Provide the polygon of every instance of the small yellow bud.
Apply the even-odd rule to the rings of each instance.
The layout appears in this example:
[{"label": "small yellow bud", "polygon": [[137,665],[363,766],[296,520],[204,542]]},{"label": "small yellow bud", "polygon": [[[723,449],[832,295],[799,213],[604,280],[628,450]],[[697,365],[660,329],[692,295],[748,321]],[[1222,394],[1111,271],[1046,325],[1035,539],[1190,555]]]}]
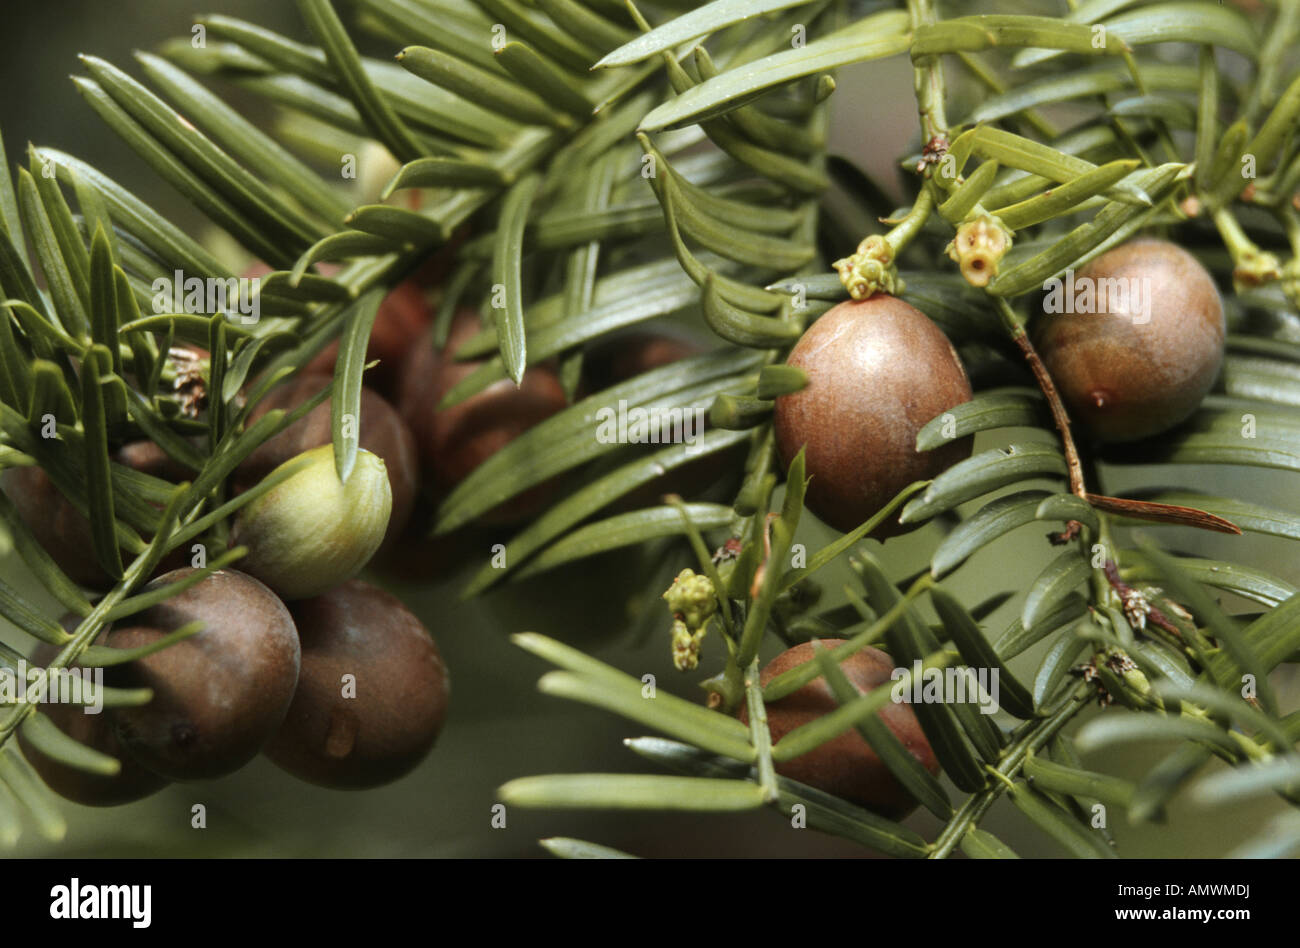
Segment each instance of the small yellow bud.
[{"label": "small yellow bud", "polygon": [[958,263],[964,279],[973,286],[984,287],[996,276],[1000,260],[1011,247],[1011,232],[989,214],[964,221],[958,228],[955,238],[947,247],[947,255]]}]

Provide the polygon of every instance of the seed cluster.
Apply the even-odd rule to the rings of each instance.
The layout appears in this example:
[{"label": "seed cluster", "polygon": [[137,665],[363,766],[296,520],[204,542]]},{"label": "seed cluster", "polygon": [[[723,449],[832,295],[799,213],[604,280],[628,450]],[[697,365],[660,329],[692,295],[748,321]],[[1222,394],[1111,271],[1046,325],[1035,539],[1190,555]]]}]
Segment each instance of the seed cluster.
[{"label": "seed cluster", "polygon": [[[236,566],[199,577],[189,544],[168,554],[145,593],[176,582],[190,585],[159,604],[105,629],[96,645],[148,651],[185,626],[197,622],[200,632],[105,671],[107,685],[152,691],[152,700],[87,715],[80,706],[52,705],[42,709],[63,732],[121,763],[116,775],[90,774],[50,758],[24,739],[25,753],[51,788],[80,804],[106,806],[140,800],[172,782],[217,778],[241,768],[260,753],[302,781],[337,789],[366,789],[400,778],[425,759],[443,726],[449,699],[449,673],[431,634],[398,598],[354,577],[367,563],[388,575],[450,568],[455,559],[438,555],[427,537],[429,510],[451,489],[506,444],[569,403],[554,365],[530,367],[521,387],[501,382],[446,409],[438,403],[483,363],[455,359],[456,351],[482,329],[473,310],[458,311],[445,347],[434,346],[433,314],[423,288],[411,281],[393,290],[378,312],[367,353],[386,370],[369,374],[360,396],[356,464],[343,482],[334,469],[332,398],[327,397],[245,457],[226,482],[231,497],[258,490],[232,522],[228,545],[248,548]],[[6,470],[0,485],[47,553],[74,581],[90,590],[108,589],[114,582],[95,557],[89,522],[38,466]],[[579,391],[605,388],[700,350],[682,338],[640,332],[613,339],[591,352]],[[251,426],[274,411],[297,412],[331,385],[335,346],[252,404],[243,423]],[[196,476],[150,440],[135,440],[114,449],[115,462],[174,484]],[[209,353],[187,347],[174,359],[185,394],[184,411],[203,420]],[[553,482],[512,499],[481,519],[497,528],[517,522],[554,496]],[[720,476],[714,457],[648,485],[663,494],[679,488],[673,477]],[[48,664],[55,652],[43,646],[32,660]],[[241,406],[258,385],[253,379],[238,396]]]}]

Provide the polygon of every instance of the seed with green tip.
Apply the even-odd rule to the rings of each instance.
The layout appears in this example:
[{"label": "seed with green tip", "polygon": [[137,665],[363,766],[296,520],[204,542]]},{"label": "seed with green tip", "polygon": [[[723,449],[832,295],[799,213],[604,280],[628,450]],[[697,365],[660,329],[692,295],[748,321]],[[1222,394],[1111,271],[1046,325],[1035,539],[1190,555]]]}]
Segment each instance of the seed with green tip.
[{"label": "seed with green tip", "polygon": [[248,546],[248,553],[239,563],[240,569],[259,579],[286,601],[316,596],[355,576],[371,558],[384,538],[392,507],[392,494],[383,459],[361,448],[346,483],[340,481],[335,470],[332,445],[327,444],[302,453],[276,471],[305,458],[310,459],[301,469],[241,510],[232,535],[233,544]]}]

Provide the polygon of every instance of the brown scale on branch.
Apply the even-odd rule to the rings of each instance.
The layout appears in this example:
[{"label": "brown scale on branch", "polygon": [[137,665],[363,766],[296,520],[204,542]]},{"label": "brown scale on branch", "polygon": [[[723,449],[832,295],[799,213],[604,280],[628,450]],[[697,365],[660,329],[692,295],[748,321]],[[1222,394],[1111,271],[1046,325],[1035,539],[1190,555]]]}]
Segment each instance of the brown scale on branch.
[{"label": "brown scale on branch", "polygon": [[1079,536],[1083,526],[1082,522],[1075,520],[1068,520],[1064,531],[1049,533],[1047,537],[1050,543],[1055,546],[1064,545]]},{"label": "brown scale on branch", "polygon": [[[1085,682],[1092,684],[1097,688],[1099,705],[1105,707],[1114,703],[1114,697],[1107,688],[1098,667],[1098,656],[1094,655],[1090,661],[1071,669],[1074,673],[1079,674]],[[1138,670],[1138,666],[1129,656],[1119,651],[1111,651],[1104,656],[1104,663],[1107,669],[1121,679],[1125,677],[1126,673]]]},{"label": "brown scale on branch", "polygon": [[1103,568],[1108,581],[1119,597],[1126,617],[1133,628],[1141,630],[1145,629],[1148,622],[1180,639],[1182,635],[1181,631],[1165,613],[1151,604],[1142,592],[1124,582],[1114,561],[1108,559]]},{"label": "brown scale on branch", "polygon": [[173,383],[173,389],[177,397],[182,413],[188,417],[195,418],[206,407],[208,398],[207,383],[208,364],[204,352],[190,347],[174,346],[168,350],[168,360],[175,372]]},{"label": "brown scale on branch", "polygon": [[917,173],[924,173],[928,167],[938,164],[948,152],[949,142],[946,136],[939,134],[931,138],[924,147],[916,168]]},{"label": "brown scale on branch", "polygon": [[725,562],[732,561],[738,558],[742,550],[743,545],[741,538],[731,537],[724,544],[715,551],[712,557],[712,563],[719,564]]}]

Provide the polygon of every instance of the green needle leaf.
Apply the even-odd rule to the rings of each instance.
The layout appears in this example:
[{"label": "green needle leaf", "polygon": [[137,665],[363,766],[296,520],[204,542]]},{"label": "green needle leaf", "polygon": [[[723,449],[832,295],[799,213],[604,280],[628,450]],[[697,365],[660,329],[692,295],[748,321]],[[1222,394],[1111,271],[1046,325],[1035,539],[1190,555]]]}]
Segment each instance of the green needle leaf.
[{"label": "green needle leaf", "polygon": [[497,793],[505,804],[531,808],[689,811],[696,812],[725,812],[755,809],[763,805],[763,793],[760,787],[746,781],[680,777],[609,774],[567,774],[519,778],[503,785]]},{"label": "green needle leaf", "polygon": [[1162,818],[1164,807],[1187,781],[1213,757],[1211,750],[1203,746],[1195,744],[1183,744],[1157,764],[1139,784],[1134,794],[1129,810],[1130,819],[1138,823]]},{"label": "green needle leaf", "polygon": [[706,276],[703,292],[703,313],[706,324],[721,338],[733,344],[751,348],[768,349],[785,347],[797,341],[803,331],[797,322],[780,320],[743,311],[727,303],[718,291],[717,278],[712,272]]},{"label": "green needle leaf", "polygon": [[493,256],[494,303],[493,313],[502,361],[507,374],[517,386],[521,384],[527,361],[523,306],[522,274],[523,236],[532,202],[542,183],[541,175],[533,173],[523,178],[506,193],[500,215],[497,240]]},{"label": "green needle leaf", "polygon": [[698,8],[682,14],[639,36],[609,53],[591,68],[608,68],[640,62],[660,52],[673,49],[680,45],[754,17],[811,3],[814,0],[714,0]]},{"label": "green needle leaf", "polygon": [[1035,516],[1037,520],[1056,520],[1063,521],[1075,520],[1094,530],[1098,529],[1099,519],[1096,511],[1087,501],[1073,494],[1061,493],[1052,495],[1044,499],[1037,509]]},{"label": "green needle leaf", "polygon": [[1089,641],[1067,631],[1058,637],[1052,645],[1039,668],[1034,681],[1033,701],[1036,706],[1044,706],[1055,698],[1060,687],[1073,667],[1081,660],[1085,652],[1091,648]]},{"label": "green needle leaf", "polygon": [[924,494],[907,504],[899,519],[904,523],[918,522],[1002,486],[1034,476],[1066,474],[1065,461],[1057,445],[1044,442],[1026,442],[979,453],[955,465],[934,479]]},{"label": "green needle leaf", "polygon": [[49,320],[56,327],[83,338],[89,334],[89,323],[74,274],[66,262],[50,218],[40,197],[35,180],[26,169],[20,168],[18,194],[24,221],[58,316]]},{"label": "green needle leaf", "polygon": [[66,821],[53,807],[51,801],[52,795],[43,785],[29,764],[18,756],[11,746],[0,749],[0,780],[24,806],[36,821],[38,831],[47,839],[53,842],[60,842],[66,834]]},{"label": "green needle leaf", "polygon": [[328,233],[324,227],[288,203],[256,176],[241,166],[214,142],[196,128],[189,119],[168,107],[162,100],[122,71],[97,57],[83,56],[81,60],[101,88],[152,137],[193,171],[195,175],[236,208],[266,230],[271,238],[289,243],[308,244]]},{"label": "green needle leaf", "polygon": [[52,760],[65,766],[88,773],[110,777],[117,775],[122,767],[118,760],[83,744],[68,736],[46,715],[37,712],[29,715],[20,727],[23,737],[37,750]]},{"label": "green needle leaf", "polygon": [[[674,444],[629,463],[602,478],[575,491],[541,515],[510,540],[504,552],[506,568],[487,565],[477,572],[462,595],[468,598],[499,582],[517,565],[607,504],[634,489],[682,465],[708,454],[724,450],[749,438],[749,432],[708,431],[692,444]],[[444,521],[438,525],[440,530],[446,530]]]},{"label": "green needle leaf", "polygon": [[559,69],[551,65],[528,46],[518,42],[510,42],[496,52],[497,59],[523,88],[535,89],[543,99],[572,115],[585,118],[590,117],[593,111],[594,102]]},{"label": "green needle leaf", "polygon": [[1025,627],[1032,627],[1054,612],[1068,595],[1087,580],[1091,573],[1091,567],[1087,558],[1076,550],[1070,550],[1060,555],[1043,570],[1030,588],[1022,610],[1021,621]]},{"label": "green needle leaf", "polygon": [[452,55],[422,46],[409,46],[397,54],[397,62],[414,75],[475,102],[492,111],[527,124],[565,127],[573,123],[565,115],[548,105],[546,100],[535,93],[532,86],[504,78],[499,72],[480,68]]},{"label": "green needle leaf", "polygon": [[44,148],[34,151],[41,160],[53,163],[61,181],[74,173],[102,195],[115,222],[141,241],[160,260],[172,270],[181,270],[189,277],[228,279],[234,275],[209,252],[190,236],[144,203],[131,193],[93,167],[58,150]]},{"label": "green needle leaf", "polygon": [[[109,667],[128,663],[158,652],[201,631],[205,625],[196,619],[148,644],[129,649],[123,649],[106,646],[92,645],[84,651],[79,662],[88,667]],[[159,590],[131,598],[138,600],[129,612],[123,609],[126,614],[133,614],[154,603],[178,594],[181,583],[177,581]],[[210,569],[190,575],[184,589],[203,579],[214,570]]]},{"label": "green needle leaf", "polygon": [[751,101],[772,87],[843,66],[897,55],[908,49],[910,38],[906,32],[909,19],[902,11],[886,11],[865,17],[830,35],[811,42],[801,48],[783,51],[726,71],[686,91],[655,109],[642,120],[640,128],[646,131],[673,128],[714,118]]},{"label": "green needle leaf", "polygon": [[714,719],[702,719],[693,712],[704,709],[657,689],[648,698],[644,684],[628,676],[616,685],[565,671],[553,671],[545,674],[537,685],[542,693],[594,705],[714,752],[743,761],[752,761],[755,749],[746,741],[736,740],[717,725],[716,719],[726,717],[716,712],[708,712]]},{"label": "green needle leaf", "polygon": [[1035,788],[1068,794],[1072,796],[1094,799],[1105,804],[1127,809],[1131,802],[1136,788],[1131,782],[1103,774],[1065,766],[1045,759],[1041,756],[1031,755],[1026,760],[1023,771]]},{"label": "green needle leaf", "polygon": [[742,373],[754,370],[762,359],[762,354],[734,350],[689,357],[599,392],[539,423],[501,449],[472,472],[442,503],[436,528],[440,533],[454,529],[523,491],[615,448],[592,436],[595,425],[606,418],[616,418],[622,401],[629,412],[636,407],[653,413],[680,411],[684,419],[697,405],[706,408],[718,392],[736,386]]},{"label": "green needle leaf", "polygon": [[112,578],[120,580],[123,570],[115,526],[115,500],[110,475],[107,432],[101,372],[108,372],[109,353],[102,346],[93,346],[82,365],[82,399],[85,434],[85,466],[87,481],[87,493],[94,550],[99,563]]},{"label": "green needle leaf", "polygon": [[1000,840],[988,832],[973,826],[963,837],[959,845],[963,852],[968,858],[979,859],[1016,859],[1021,858]]},{"label": "green needle leaf", "polygon": [[969,518],[961,523],[938,544],[931,559],[931,574],[937,578],[944,576],[960,565],[971,555],[996,539],[1017,528],[1036,521],[1038,504],[1051,495],[1045,491],[1032,490],[1013,493],[992,500]]},{"label": "green needle leaf", "polygon": [[136,51],[135,57],[151,81],[179,105],[183,104],[187,118],[202,126],[224,149],[247,167],[255,169],[295,198],[302,207],[334,223],[340,222],[350,209],[350,203],[341,199],[321,177],[273,138],[249,121],[194,79],[165,59],[144,51]]},{"label": "green needle leaf", "polygon": [[974,52],[997,47],[1042,47],[1088,55],[1119,55],[1127,51],[1122,42],[1097,44],[1094,32],[1088,25],[1071,23],[1045,16],[999,15],[973,15],[922,25],[917,29],[911,47],[911,55],[914,61],[930,56],[961,51]]},{"label": "green needle leaf", "polygon": [[[1041,79],[1027,81],[983,100],[960,124],[964,126],[972,126],[1001,119],[1043,106],[1087,97],[1132,90],[1134,80],[1127,66],[1121,63],[1107,62],[1061,74],[1053,73]],[[1169,91],[1196,92],[1199,86],[1198,69],[1189,66],[1158,63],[1144,63],[1141,70],[1142,78],[1147,88]]]},{"label": "green needle leaf", "polygon": [[626,43],[632,35],[631,31],[615,24],[575,0],[537,0],[539,6],[561,30],[569,32],[580,42],[595,49],[609,49]]},{"label": "green needle leaf", "polygon": [[102,227],[96,227],[92,243],[90,266],[91,337],[98,344],[104,347],[110,355],[112,371],[118,376],[122,375],[121,351],[118,342],[119,315],[117,305],[117,286],[111,252],[107,237]]},{"label": "green needle leaf", "polygon": [[1012,230],[1017,230],[1062,216],[1091,198],[1112,188],[1141,165],[1135,158],[1113,161],[1081,174],[1068,182],[1032,198],[990,211]]},{"label": "green needle leaf", "polygon": [[1029,389],[982,392],[970,401],[953,407],[927,422],[917,434],[917,451],[928,451],[977,432],[1007,427],[1035,427],[1045,419],[1043,403],[1037,392]]},{"label": "green needle leaf", "polygon": [[[6,154],[2,135],[0,137],[0,168],[4,169],[0,173],[0,228],[11,238],[21,233],[21,219],[19,215],[17,200],[9,170],[10,166]],[[26,262],[26,247],[24,242],[17,241],[20,248],[21,259]]]},{"label": "green needle leaf", "polygon": [[[1262,570],[1233,563],[1196,559],[1182,559],[1179,563],[1181,570],[1200,583],[1233,592],[1271,608],[1280,604],[1293,596],[1297,590],[1294,585]],[[1150,561],[1145,550],[1126,550],[1121,554],[1125,566],[1122,572],[1126,580],[1134,580],[1160,582],[1163,577]]]},{"label": "green needle leaf", "polygon": [[539,53],[576,72],[587,70],[601,53],[586,42],[562,29],[543,13],[517,0],[475,0],[489,18],[489,23],[500,23],[506,27],[507,35],[517,34],[533,45]]},{"label": "green needle leaf", "polygon": [[384,189],[381,196],[386,199],[396,190],[404,188],[482,187],[499,188],[509,183],[507,176],[500,170],[491,166],[468,161],[438,157],[417,159],[404,165]]},{"label": "green needle leaf", "polygon": [[1205,745],[1214,745],[1235,754],[1239,747],[1227,732],[1205,721],[1183,718],[1173,718],[1138,712],[1114,711],[1105,715],[1091,719],[1077,733],[1076,742],[1081,750],[1092,750],[1120,743],[1154,740],[1189,740]]},{"label": "green needle leaf", "polygon": [[[616,549],[639,544],[655,538],[683,535],[685,531],[680,512],[671,506],[660,506],[617,515],[578,528],[543,550],[518,571],[517,577],[521,579],[573,561]],[[698,530],[722,529],[730,524],[735,514],[731,507],[712,503],[685,504],[685,512]]]},{"label": "green needle leaf", "polygon": [[1038,827],[1062,846],[1075,858],[1117,858],[1117,854],[1109,846],[1098,831],[1082,824],[1054,802],[1031,788],[1023,782],[1018,781],[1013,784],[1010,794],[1013,804]]},{"label": "green needle leaf", "polygon": [[329,0],[298,0],[298,8],[312,33],[320,43],[342,86],[368,126],[388,149],[401,160],[409,161],[421,156],[423,151],[409,130],[379,93],[364,70],[356,49],[333,8]]},{"label": "green needle leaf", "polygon": [[565,837],[550,837],[539,841],[540,845],[553,855],[567,859],[633,859],[637,857],[613,848],[581,840]]},{"label": "green needle leaf", "polygon": [[399,249],[402,243],[380,235],[360,231],[351,230],[329,235],[307,249],[294,265],[289,280],[292,285],[303,279],[308,267],[319,261],[345,260],[357,257],[382,255]]},{"label": "green needle leaf", "polygon": [[[903,787],[940,819],[948,819],[953,813],[951,803],[939,782],[902,743],[878,714],[871,715],[856,722],[855,728],[876,753]],[[817,646],[814,650],[816,662],[837,703],[842,705],[855,699],[860,695],[825,647]]]},{"label": "green needle leaf", "polygon": [[[1181,42],[1214,44],[1233,50],[1251,59],[1258,58],[1260,40],[1249,20],[1236,9],[1212,2],[1167,2],[1152,5],[1115,16],[1105,22],[1105,45],[1128,48],[1154,43]],[[1019,54],[1013,61],[1013,65],[1021,67],[1039,63],[1059,54],[1049,50],[1032,50]]]},{"label": "green needle leaf", "polygon": [[998,698],[1000,706],[1015,717],[1028,720],[1034,713],[1034,703],[1029,692],[1002,662],[971,615],[954,595],[941,587],[935,585],[931,590],[931,600],[946,632],[951,638],[966,663],[973,668],[995,670],[998,675]]},{"label": "green needle leaf", "polygon": [[379,286],[370,290],[353,304],[351,316],[346,317],[346,327],[340,341],[339,354],[335,364],[335,381],[331,406],[331,432],[336,470],[341,481],[346,482],[354,466],[361,435],[361,396],[367,347],[371,330],[385,293],[385,287]]},{"label": "green needle leaf", "polygon": [[996,159],[981,163],[938,209],[941,216],[951,223],[956,224],[964,220],[984,196],[991,186],[1000,166]]},{"label": "green needle leaf", "polygon": [[1217,805],[1245,800],[1262,795],[1290,791],[1300,785],[1300,759],[1293,757],[1277,758],[1257,764],[1241,767],[1215,774],[1199,782],[1193,790],[1194,797],[1200,802]]}]

